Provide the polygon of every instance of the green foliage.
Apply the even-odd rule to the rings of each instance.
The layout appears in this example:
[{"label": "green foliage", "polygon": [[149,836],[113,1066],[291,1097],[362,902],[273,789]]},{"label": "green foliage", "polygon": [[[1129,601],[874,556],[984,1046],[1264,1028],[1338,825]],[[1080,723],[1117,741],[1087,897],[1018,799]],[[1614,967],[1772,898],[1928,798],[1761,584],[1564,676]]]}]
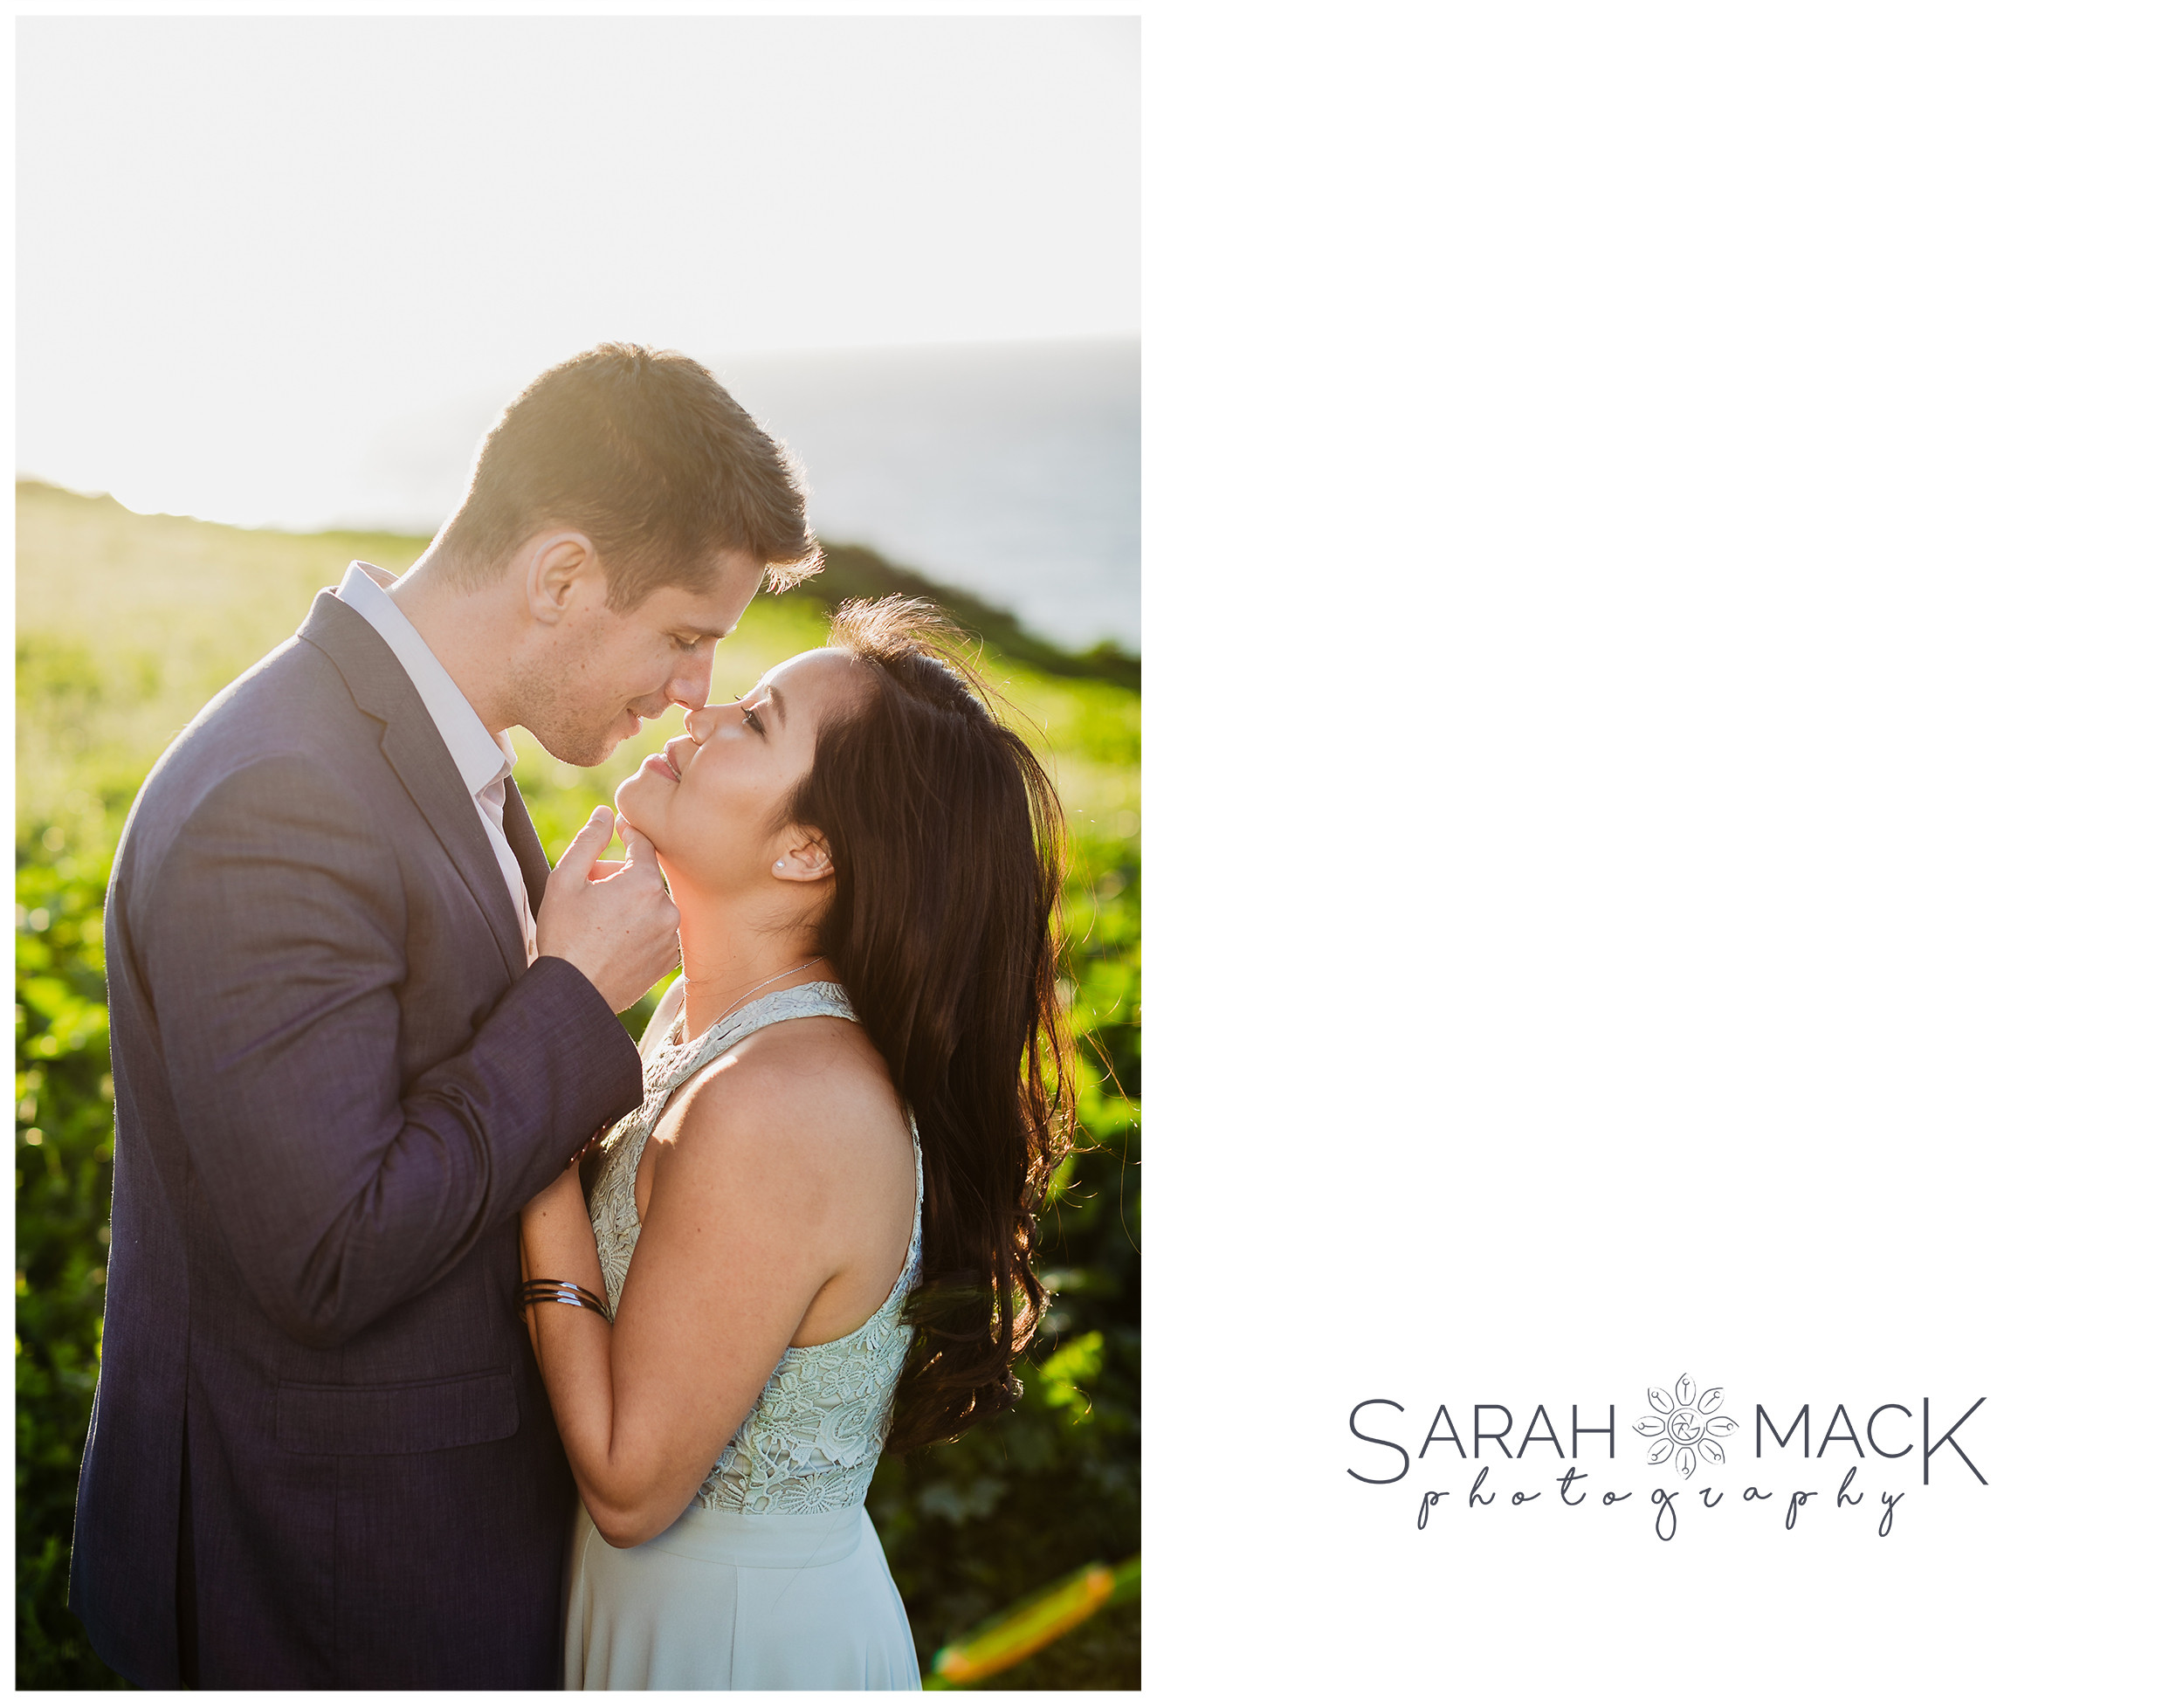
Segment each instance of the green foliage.
[{"label": "green foliage", "polygon": [[[1139,883],[1135,812],[1124,806],[1101,824],[1079,821],[1066,914],[1071,935],[1071,1020],[1083,1053],[1078,1084],[1084,1149],[1070,1161],[1040,1231],[1040,1274],[1057,1296],[1030,1354],[1018,1368],[1023,1396],[1012,1411],[954,1442],[882,1464],[867,1502],[926,1659],[948,1638],[1091,1560],[1119,1561],[1138,1552],[1140,1356],[1138,1166]],[[1135,1688],[1139,1610],[1105,1611],[979,1689]]]},{"label": "green foliage", "polygon": [[[218,687],[294,630],[315,589],[333,584],[351,556],[403,568],[424,541],[364,535],[288,536],[131,513],[111,502],[17,483],[17,1686],[118,1686],[65,1606],[76,1477],[96,1375],[112,1186],[112,1086],[107,1043],[101,909],[114,847],[141,777],[168,741]],[[1041,1233],[1040,1264],[1056,1301],[1020,1371],[1024,1396],[1014,1411],[958,1441],[881,1467],[869,1505],[906,1602],[923,1659],[982,1619],[1091,1560],[1119,1561],[1138,1552],[1138,712],[1133,660],[1064,655],[1015,629],[1012,617],[937,590],[983,638],[1020,726],[1043,747],[1072,817],[1067,995],[1080,1047],[1081,1153],[1065,1167]],[[1131,1688],[1138,1683],[1138,1607],[1109,1608],[990,1683],[995,1688]],[[658,724],[611,765],[584,771],[559,764],[519,733],[519,777],[548,851],[557,853],[615,784],[674,731]],[[826,609],[817,597],[761,598],[716,655],[714,698],[741,691],[768,665],[823,638]],[[811,584],[831,601],[858,592],[935,589],[865,552],[835,548],[833,562],[857,574]]]},{"label": "green foliage", "polygon": [[108,1071],[100,913],[108,860],[102,850],[72,851],[51,823],[35,825],[29,848],[18,835],[17,981],[17,1644],[18,1682],[77,1687],[118,1682],[97,1658],[65,1605],[76,1470],[88,1423],[98,1360],[112,1175],[112,1086]]}]

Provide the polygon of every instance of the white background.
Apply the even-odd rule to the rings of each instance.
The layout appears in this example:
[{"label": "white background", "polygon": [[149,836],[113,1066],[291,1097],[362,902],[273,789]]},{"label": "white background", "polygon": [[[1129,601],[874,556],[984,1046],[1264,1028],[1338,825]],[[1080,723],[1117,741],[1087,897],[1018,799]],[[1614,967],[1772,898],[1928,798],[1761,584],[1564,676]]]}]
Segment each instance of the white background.
[{"label": "white background", "polygon": [[[1353,1700],[1462,1694],[1528,1702],[2145,1700],[2173,1684],[2155,1650],[2175,1601],[2164,1478],[2173,1461],[2179,833],[2177,44],[2150,7],[1715,6],[1152,10],[1145,27],[1148,943],[1147,1690],[1176,1702],[1297,1691]],[[1390,1395],[1420,1435],[1436,1402],[1621,1406],[1684,1370],[1748,1402],[1987,1403],[1965,1435],[1990,1487],[1943,1458],[1883,1542],[1818,1509],[1795,1532],[1697,1525],[1663,1546],[1638,1524],[1584,1534],[1553,1505],[1413,1525],[1422,1477],[1364,1489],[1350,1406]]]},{"label": "white background", "polygon": [[[1526,1702],[2144,1701],[2173,1693],[2175,1187],[2179,931],[2179,44],[2150,8],[1884,6],[1461,7],[1450,14],[1298,15],[1246,29],[1159,13],[1146,26],[1148,1269],[1147,1679],[1180,1701],[1236,1681],[1359,1701],[1443,1696]],[[1389,1489],[1354,1483],[1393,1462],[1346,1431],[1357,1400],[1397,1398],[1413,1455],[1438,1402],[1619,1413],[1686,1369],[1746,1420],[1723,1483],[1823,1489],[1796,1529],[1725,1505],[1661,1545],[1642,1498],[1613,1514],[1443,1506],[1417,1532],[1422,1489],[1469,1486],[1451,1448]],[[1932,1395],[1938,1431],[1985,1395],[1962,1438],[1990,1486],[1944,1452],[1883,1540],[1830,1507],[1844,1448],[1814,1477],[1752,1473],[1750,1406],[1870,1408]],[[1623,1435],[1613,1486],[1654,1487]],[[1906,1486],[1868,1460],[1859,1486]]]}]

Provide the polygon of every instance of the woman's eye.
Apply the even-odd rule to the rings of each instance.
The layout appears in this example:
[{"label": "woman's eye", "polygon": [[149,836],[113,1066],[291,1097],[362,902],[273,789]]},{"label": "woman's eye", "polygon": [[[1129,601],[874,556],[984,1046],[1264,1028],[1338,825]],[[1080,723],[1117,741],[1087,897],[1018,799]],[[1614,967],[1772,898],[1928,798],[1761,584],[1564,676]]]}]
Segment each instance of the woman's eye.
[{"label": "woman's eye", "polygon": [[746,708],[743,713],[743,721],[754,732],[762,736],[764,733],[762,727],[756,717],[754,708]]}]

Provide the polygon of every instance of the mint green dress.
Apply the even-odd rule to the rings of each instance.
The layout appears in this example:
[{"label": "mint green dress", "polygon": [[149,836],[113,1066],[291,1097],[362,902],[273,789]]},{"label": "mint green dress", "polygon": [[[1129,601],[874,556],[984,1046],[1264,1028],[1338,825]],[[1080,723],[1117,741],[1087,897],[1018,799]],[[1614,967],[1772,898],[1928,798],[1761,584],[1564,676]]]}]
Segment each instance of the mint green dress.
[{"label": "mint green dress", "polygon": [[[608,1545],[579,1503],[569,1565],[564,1682],[568,1689],[919,1689],[919,1670],[906,1615],[864,1502],[887,1431],[893,1393],[912,1335],[903,1306],[921,1271],[922,1151],[917,1156],[918,1206],[905,1264],[885,1302],[856,1331],[817,1346],[788,1348],[682,1517],[654,1539],[624,1550]],[[689,1044],[671,1032],[647,1055],[644,1101],[610,1133],[589,1205],[609,1305],[616,1309],[638,1236],[634,1181],[643,1147],[675,1091],[720,1055],[767,1025],[811,1016],[857,1018],[839,985],[817,981],[761,996]]]}]

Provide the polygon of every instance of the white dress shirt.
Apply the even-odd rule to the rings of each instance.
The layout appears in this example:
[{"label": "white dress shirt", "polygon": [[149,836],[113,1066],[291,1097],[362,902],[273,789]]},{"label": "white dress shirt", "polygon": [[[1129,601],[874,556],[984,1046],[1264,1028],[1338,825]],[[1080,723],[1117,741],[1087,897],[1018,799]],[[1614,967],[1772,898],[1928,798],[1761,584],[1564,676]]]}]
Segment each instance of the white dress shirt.
[{"label": "white dress shirt", "polygon": [[369,623],[390,648],[415,685],[473,799],[513,901],[528,960],[536,961],[536,928],[520,865],[506,837],[502,818],[515,753],[505,733],[490,732],[418,632],[375,576],[374,566],[352,561],[334,596]]}]

